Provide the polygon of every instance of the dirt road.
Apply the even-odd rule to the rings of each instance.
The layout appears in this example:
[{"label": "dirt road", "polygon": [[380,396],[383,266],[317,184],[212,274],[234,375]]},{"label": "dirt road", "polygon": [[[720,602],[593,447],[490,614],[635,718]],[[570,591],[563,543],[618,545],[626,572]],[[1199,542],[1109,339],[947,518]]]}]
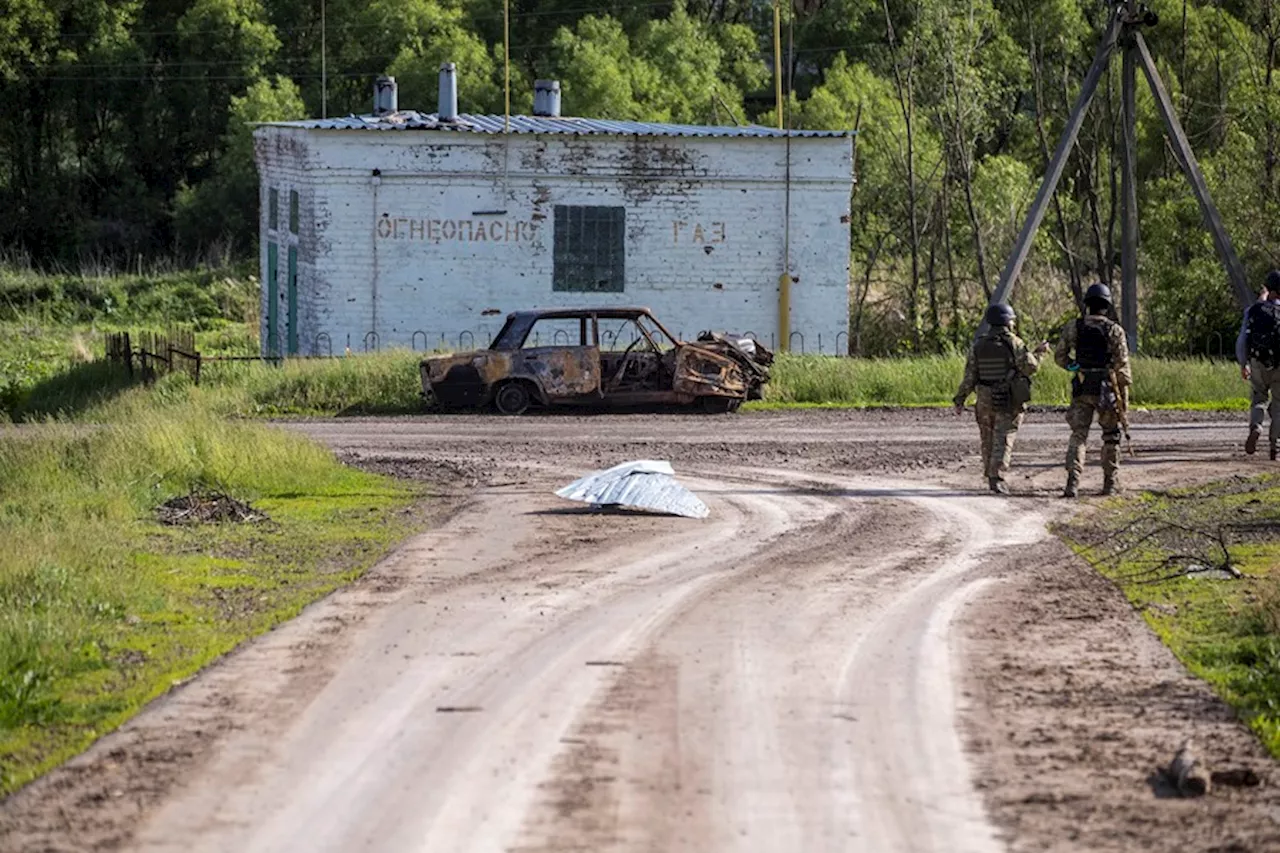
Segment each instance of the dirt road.
[{"label": "dirt road", "polygon": [[[1066,437],[1058,416],[1035,416],[1023,432],[1012,500],[975,491],[973,423],[936,412],[806,413],[730,417],[452,418],[295,424],[361,466],[432,480],[458,508],[443,524],[411,541],[368,578],[223,661],[77,760],[0,805],[0,847],[17,850],[261,851],[614,850],[902,851],[1280,849],[1280,796],[1271,785],[1194,801],[1157,799],[1146,779],[1186,735],[1197,738],[1214,757],[1271,773],[1271,762],[1221,704],[1177,666],[1112,588],[1101,583],[1046,534],[1045,523],[1061,512],[1059,457]],[[549,490],[588,469],[632,458],[667,458],[713,510],[707,521],[590,512],[553,498]],[[1259,468],[1237,456],[1239,425],[1161,415],[1134,429],[1141,452],[1125,470],[1133,484],[1159,484]]]}]

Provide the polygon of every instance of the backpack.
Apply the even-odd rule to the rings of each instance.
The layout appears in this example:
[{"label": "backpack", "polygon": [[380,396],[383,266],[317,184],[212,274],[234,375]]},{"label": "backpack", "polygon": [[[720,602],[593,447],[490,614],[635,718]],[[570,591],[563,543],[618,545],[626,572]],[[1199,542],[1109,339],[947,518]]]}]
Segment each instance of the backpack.
[{"label": "backpack", "polygon": [[1251,305],[1246,318],[1246,341],[1249,355],[1271,369],[1280,366],[1280,303],[1269,301]]}]

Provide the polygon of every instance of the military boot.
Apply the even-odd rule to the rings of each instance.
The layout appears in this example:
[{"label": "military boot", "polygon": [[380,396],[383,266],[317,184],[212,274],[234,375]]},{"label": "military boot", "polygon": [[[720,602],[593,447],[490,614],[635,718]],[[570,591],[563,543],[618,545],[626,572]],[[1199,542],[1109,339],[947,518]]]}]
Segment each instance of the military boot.
[{"label": "military boot", "polygon": [[989,487],[991,492],[1003,495],[1009,495],[1010,491],[1006,483],[1000,477],[991,477],[989,480]]},{"label": "military boot", "polygon": [[1273,441],[1270,444],[1269,452],[1270,460],[1275,462],[1277,459],[1277,443]]},{"label": "military boot", "polygon": [[1104,477],[1104,483],[1101,495],[1108,496],[1119,494],[1122,490],[1118,475],[1114,474]]},{"label": "military boot", "polygon": [[1074,498],[1078,497],[1078,487],[1079,479],[1077,474],[1071,473],[1068,477],[1067,482],[1062,497],[1065,498]]},{"label": "military boot", "polygon": [[1247,455],[1252,455],[1256,452],[1261,430],[1259,429],[1251,429],[1246,440],[1244,448]]}]

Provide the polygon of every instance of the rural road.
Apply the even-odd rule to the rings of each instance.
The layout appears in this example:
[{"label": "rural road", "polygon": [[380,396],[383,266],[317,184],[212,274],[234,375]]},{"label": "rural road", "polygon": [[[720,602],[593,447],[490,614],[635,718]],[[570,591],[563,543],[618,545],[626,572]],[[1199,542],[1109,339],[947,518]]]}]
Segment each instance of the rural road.
[{"label": "rural road", "polygon": [[[292,424],[360,466],[430,480],[454,510],[364,579],[219,663],[68,766],[0,805],[0,846],[7,850],[118,849],[136,851],[916,851],[1280,849],[1280,804],[1271,790],[1189,804],[1156,800],[1143,780],[1183,735],[1207,739],[1267,770],[1271,765],[1241,725],[1175,663],[1109,585],[1100,585],[1045,529],[1066,507],[1056,497],[1065,432],[1059,415],[1035,415],[1024,430],[1011,500],[977,491],[973,422],[936,412],[801,412],[720,417],[643,416],[341,420]],[[1239,455],[1240,424],[1156,413],[1134,425],[1139,452],[1125,470],[1132,484],[1162,485],[1260,468]],[[634,458],[665,458],[712,509],[704,521],[579,509],[549,492],[586,471]],[[1070,763],[1098,745],[1127,755],[1125,766],[1099,769],[1083,782]],[[104,783],[112,790],[91,821],[65,815]],[[1097,679],[1094,709],[1061,679]],[[64,805],[60,825],[49,800]]]}]

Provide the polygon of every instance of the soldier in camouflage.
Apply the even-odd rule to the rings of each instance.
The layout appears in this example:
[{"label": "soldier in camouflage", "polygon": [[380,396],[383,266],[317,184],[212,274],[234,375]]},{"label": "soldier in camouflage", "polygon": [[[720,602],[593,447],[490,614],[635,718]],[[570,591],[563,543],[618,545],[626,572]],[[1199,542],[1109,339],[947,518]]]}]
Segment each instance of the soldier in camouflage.
[{"label": "soldier in camouflage", "polygon": [[1064,329],[1054,354],[1056,364],[1073,372],[1073,398],[1066,419],[1071,429],[1071,436],[1066,455],[1067,481],[1063,497],[1077,498],[1088,436],[1095,414],[1102,433],[1103,443],[1101,459],[1104,476],[1103,495],[1118,493],[1120,486],[1118,477],[1122,414],[1127,408],[1128,391],[1132,378],[1124,329],[1108,317],[1111,307],[1111,293],[1106,285],[1100,283],[1090,286],[1085,296],[1086,315]]},{"label": "soldier in camouflage", "polygon": [[999,494],[1010,494],[1004,478],[1010,464],[1014,442],[1029,396],[1029,379],[1039,368],[1039,357],[1049,350],[1046,341],[1033,353],[1013,331],[1015,315],[1011,306],[999,304],[988,307],[985,319],[989,329],[975,340],[967,358],[963,380],[953,401],[958,415],[962,413],[968,396],[976,391],[975,413],[980,432],[982,461],[990,490]]}]

